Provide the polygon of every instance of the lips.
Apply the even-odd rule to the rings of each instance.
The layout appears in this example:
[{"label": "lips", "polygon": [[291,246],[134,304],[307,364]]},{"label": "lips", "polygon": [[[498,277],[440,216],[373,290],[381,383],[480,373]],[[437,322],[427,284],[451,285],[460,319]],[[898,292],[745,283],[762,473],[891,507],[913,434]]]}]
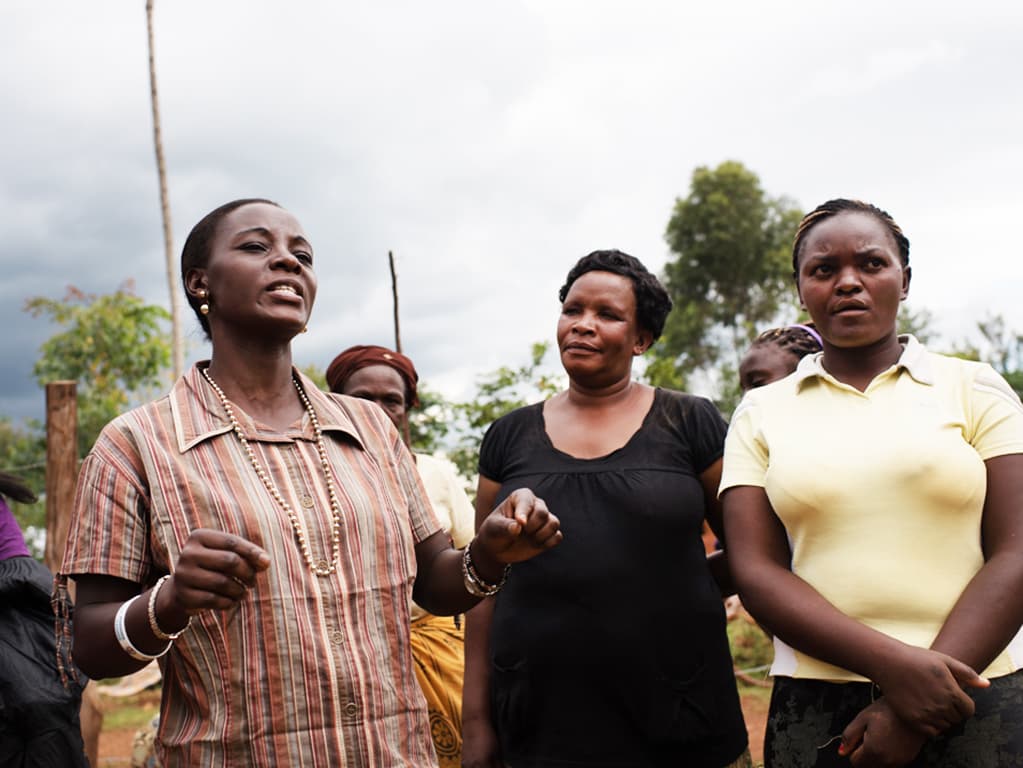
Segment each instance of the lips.
[{"label": "lips", "polygon": [[862,302],[856,301],[848,301],[836,304],[832,310],[832,314],[845,314],[865,312],[869,307]]},{"label": "lips", "polygon": [[598,352],[599,350],[595,347],[584,344],[574,343],[576,344],[569,344],[564,347],[565,352],[573,351],[580,352]]},{"label": "lips", "polygon": [[277,281],[267,286],[267,291],[278,294],[302,297],[303,295],[302,286],[297,283],[289,281]]}]

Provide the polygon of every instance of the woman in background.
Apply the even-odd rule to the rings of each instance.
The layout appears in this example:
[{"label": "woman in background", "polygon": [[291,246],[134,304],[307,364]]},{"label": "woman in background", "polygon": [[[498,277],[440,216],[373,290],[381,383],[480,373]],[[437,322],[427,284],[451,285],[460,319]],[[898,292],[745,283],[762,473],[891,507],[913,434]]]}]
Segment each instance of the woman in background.
[{"label": "woman in background", "polygon": [[745,393],[751,389],[759,388],[787,376],[795,370],[800,360],[807,355],[819,352],[822,348],[822,340],[812,324],[795,324],[787,326],[769,329],[761,333],[752,343],[739,365],[739,382],[741,391]]},{"label": "woman in background", "polygon": [[[441,768],[459,768],[461,764],[462,724],[461,703],[464,662],[464,635],[459,616],[445,617],[434,616],[417,604],[412,604],[411,643],[417,676],[427,700],[431,731]],[[371,401],[383,409],[397,429],[403,434],[410,408],[419,407],[418,374],[411,360],[403,354],[376,345],[357,345],[344,350],[331,363],[325,374],[330,391]],[[445,459],[421,453],[412,453],[429,501],[442,526],[456,548],[464,547],[471,541],[474,530],[474,512],[452,464]]]}]

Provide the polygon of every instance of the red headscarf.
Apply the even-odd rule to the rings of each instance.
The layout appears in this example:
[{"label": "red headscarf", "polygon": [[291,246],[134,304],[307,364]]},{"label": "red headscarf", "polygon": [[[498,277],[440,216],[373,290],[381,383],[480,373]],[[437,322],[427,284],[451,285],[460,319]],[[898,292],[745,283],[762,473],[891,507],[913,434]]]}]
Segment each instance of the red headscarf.
[{"label": "red headscarf", "polygon": [[417,390],[418,375],[412,361],[405,355],[381,346],[371,345],[355,345],[341,352],[330,364],[326,372],[326,380],[332,392],[341,393],[345,383],[352,374],[365,367],[373,365],[386,365],[397,371],[405,381],[407,393],[407,407],[411,408],[419,405]]}]

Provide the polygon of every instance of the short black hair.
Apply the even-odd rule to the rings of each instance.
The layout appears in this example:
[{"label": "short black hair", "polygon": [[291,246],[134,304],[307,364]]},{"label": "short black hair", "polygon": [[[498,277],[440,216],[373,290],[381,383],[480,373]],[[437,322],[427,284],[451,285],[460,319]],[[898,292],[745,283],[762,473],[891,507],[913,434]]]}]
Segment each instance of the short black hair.
[{"label": "short black hair", "polygon": [[804,216],[799,225],[794,240],[792,254],[793,275],[798,279],[798,259],[800,251],[811,229],[822,221],[844,212],[858,212],[870,214],[882,222],[892,235],[898,249],[900,258],[904,267],[909,266],[909,254],[910,244],[908,239],[890,214],[886,211],[869,203],[854,199],[836,198],[820,205]]},{"label": "short black hair", "polygon": [[[181,277],[184,285],[189,270],[196,268],[205,268],[210,258],[211,243],[221,221],[229,214],[235,210],[249,204],[266,204],[281,208],[278,203],[263,198],[243,198],[226,203],[205,215],[192,229],[186,239],[181,254]],[[203,300],[188,294],[186,283],[186,299],[196,315],[203,330],[208,338],[210,333],[208,319],[198,310]]]},{"label": "short black hair", "polygon": [[564,302],[571,287],[578,278],[590,271],[607,271],[626,277],[632,282],[636,304],[637,323],[642,329],[651,332],[654,342],[660,337],[667,317],[673,306],[671,298],[659,280],[636,258],[621,251],[612,249],[594,251],[583,257],[574,265],[567,275],[565,284],[559,290],[559,301]]}]

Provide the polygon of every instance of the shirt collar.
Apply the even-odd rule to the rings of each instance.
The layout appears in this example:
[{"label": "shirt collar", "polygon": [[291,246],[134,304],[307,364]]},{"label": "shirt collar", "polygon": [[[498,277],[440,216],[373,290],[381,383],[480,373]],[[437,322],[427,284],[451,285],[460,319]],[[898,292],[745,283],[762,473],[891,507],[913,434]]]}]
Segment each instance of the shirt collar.
[{"label": "shirt collar", "polygon": [[[925,385],[934,385],[933,365],[926,349],[912,334],[903,334],[898,336],[898,340],[904,347],[903,352],[894,367],[904,370],[916,381]],[[800,390],[805,382],[811,379],[820,378],[830,380],[835,380],[823,367],[823,351],[810,355],[804,356],[800,361],[794,374],[796,389]]]},{"label": "shirt collar", "polygon": [[[169,397],[179,452],[184,453],[204,441],[215,436],[231,432],[232,428],[219,398],[200,371],[209,365],[209,361],[199,361],[175,382]],[[298,377],[317,416],[323,432],[334,431],[344,433],[360,448],[364,448],[363,443],[348,411],[339,399],[322,391],[315,383],[293,367],[293,374]],[[253,422],[244,413],[236,413],[244,432],[254,431]]]}]

